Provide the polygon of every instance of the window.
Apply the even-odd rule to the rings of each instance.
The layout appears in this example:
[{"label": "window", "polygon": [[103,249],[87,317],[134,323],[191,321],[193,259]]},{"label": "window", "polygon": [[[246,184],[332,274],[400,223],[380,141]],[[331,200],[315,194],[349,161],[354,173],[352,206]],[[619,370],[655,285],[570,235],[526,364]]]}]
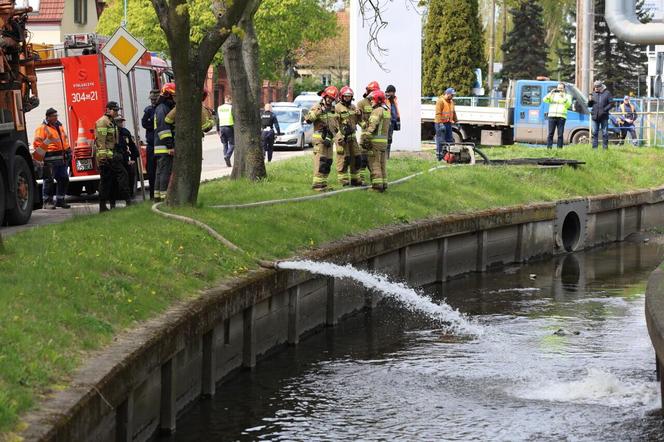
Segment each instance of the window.
[{"label": "window", "polygon": [[323,74],[321,77],[321,81],[323,85],[323,86],[327,87],[327,86],[331,85],[331,74]]},{"label": "window", "polygon": [[82,25],[87,24],[87,0],[74,0],[74,19],[75,23]]},{"label": "window", "polygon": [[541,85],[529,85],[527,86],[523,86],[521,96],[521,105],[528,106],[539,106],[541,102]]}]

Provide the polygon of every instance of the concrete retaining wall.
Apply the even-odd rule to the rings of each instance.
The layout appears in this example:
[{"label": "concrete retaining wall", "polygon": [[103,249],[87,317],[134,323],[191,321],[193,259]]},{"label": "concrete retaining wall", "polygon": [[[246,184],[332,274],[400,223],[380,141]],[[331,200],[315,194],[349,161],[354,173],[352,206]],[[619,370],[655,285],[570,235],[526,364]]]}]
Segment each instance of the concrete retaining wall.
[{"label": "concrete retaining wall", "polygon": [[[225,380],[236,370],[251,367],[284,345],[296,345],[300,339],[322,327],[334,325],[345,316],[376,305],[378,295],[366,291],[349,281],[324,278],[304,272],[260,269],[201,294],[198,299],[177,305],[161,316],[122,336],[79,371],[69,389],[44,402],[39,410],[26,417],[28,426],[22,435],[27,440],[78,441],[145,441],[158,431],[168,432],[175,430],[177,414],[199,397],[214,395],[216,384]],[[664,213],[664,188],[645,191],[485,211],[466,215],[455,215],[382,229],[332,243],[302,258],[352,264],[397,277],[417,286],[441,282],[462,274],[621,240],[631,233],[662,224]],[[664,330],[653,313],[649,323],[650,332]],[[662,352],[664,358],[664,340],[659,333]],[[655,310],[655,301],[647,303]]]}]

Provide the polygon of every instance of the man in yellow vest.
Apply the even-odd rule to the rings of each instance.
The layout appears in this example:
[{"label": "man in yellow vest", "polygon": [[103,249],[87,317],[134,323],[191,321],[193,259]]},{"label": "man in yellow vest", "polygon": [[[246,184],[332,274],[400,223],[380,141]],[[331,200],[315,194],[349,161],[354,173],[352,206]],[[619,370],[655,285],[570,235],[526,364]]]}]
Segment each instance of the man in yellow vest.
[{"label": "man in yellow vest", "polygon": [[[71,156],[69,143],[65,129],[58,119],[58,112],[50,107],[46,112],[44,121],[35,131],[33,144],[34,148],[33,158],[37,161],[44,163],[43,172],[43,192],[44,206],[53,209],[59,206],[68,210],[71,206],[64,201],[69,180],[68,168]],[[58,182],[54,191],[54,180]]]},{"label": "man in yellow vest", "polygon": [[223,146],[223,155],[227,167],[231,167],[231,162],[230,160],[234,150],[234,122],[232,112],[232,96],[226,95],[224,104],[218,107],[217,111],[218,123],[217,129]]},{"label": "man in yellow vest", "polygon": [[391,114],[385,102],[386,100],[385,93],[379,90],[373,92],[372,97],[373,110],[370,116],[365,130],[363,130],[361,138],[362,144],[367,151],[371,180],[372,190],[379,192],[387,191],[386,154],[387,142],[391,119]]},{"label": "man in yellow vest", "polygon": [[565,84],[561,82],[551,91],[546,95],[543,101],[549,104],[548,116],[549,128],[547,142],[547,148],[552,149],[554,133],[557,129],[557,147],[562,149],[564,140],[564,128],[567,116],[568,109],[572,106],[572,97],[566,93],[566,89]]}]

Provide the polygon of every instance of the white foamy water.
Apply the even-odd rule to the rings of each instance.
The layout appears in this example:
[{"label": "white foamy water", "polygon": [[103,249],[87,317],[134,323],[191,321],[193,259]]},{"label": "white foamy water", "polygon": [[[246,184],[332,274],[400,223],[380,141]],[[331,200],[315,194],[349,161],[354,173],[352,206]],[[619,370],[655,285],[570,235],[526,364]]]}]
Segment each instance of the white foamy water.
[{"label": "white foamy water", "polygon": [[481,325],[471,322],[469,318],[447,304],[436,304],[427,296],[402,283],[390,281],[387,276],[358,269],[349,264],[344,266],[331,263],[306,261],[288,261],[280,262],[276,265],[281,269],[300,270],[306,271],[316,274],[343,279],[352,279],[367,288],[376,290],[391,298],[410,311],[422,313],[430,318],[440,322],[444,329],[452,333],[479,336],[485,331]]},{"label": "white foamy water", "polygon": [[534,385],[517,389],[513,392],[516,396],[525,399],[558,402],[568,402],[582,404],[596,404],[614,407],[621,407],[639,405],[647,405],[656,408],[659,404],[658,391],[660,386],[655,382],[635,382],[622,380],[612,373],[596,368],[589,368],[585,377],[579,380],[563,382],[544,382],[540,380]]}]

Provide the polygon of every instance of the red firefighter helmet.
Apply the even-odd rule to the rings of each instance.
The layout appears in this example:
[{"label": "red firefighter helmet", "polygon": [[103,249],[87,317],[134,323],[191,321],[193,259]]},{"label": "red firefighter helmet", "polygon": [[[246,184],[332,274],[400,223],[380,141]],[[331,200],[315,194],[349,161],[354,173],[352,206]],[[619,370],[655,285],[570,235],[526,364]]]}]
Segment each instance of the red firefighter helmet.
[{"label": "red firefighter helmet", "polygon": [[175,95],[176,89],[175,83],[171,82],[164,84],[161,89],[161,94],[164,95]]},{"label": "red firefighter helmet", "polygon": [[377,81],[371,81],[366,87],[367,92],[370,92],[380,90],[380,87]]},{"label": "red firefighter helmet", "polygon": [[377,104],[382,104],[384,103],[386,99],[385,94],[382,90],[376,90],[372,92],[371,97],[373,101]]},{"label": "red firefighter helmet", "polygon": [[336,100],[338,96],[339,92],[336,86],[328,86],[323,92],[321,95],[323,98],[328,97],[329,97],[334,100]]},{"label": "red firefighter helmet", "polygon": [[348,95],[353,96],[354,94],[353,90],[348,86],[344,86],[340,91],[340,96],[343,96],[341,97]]}]

